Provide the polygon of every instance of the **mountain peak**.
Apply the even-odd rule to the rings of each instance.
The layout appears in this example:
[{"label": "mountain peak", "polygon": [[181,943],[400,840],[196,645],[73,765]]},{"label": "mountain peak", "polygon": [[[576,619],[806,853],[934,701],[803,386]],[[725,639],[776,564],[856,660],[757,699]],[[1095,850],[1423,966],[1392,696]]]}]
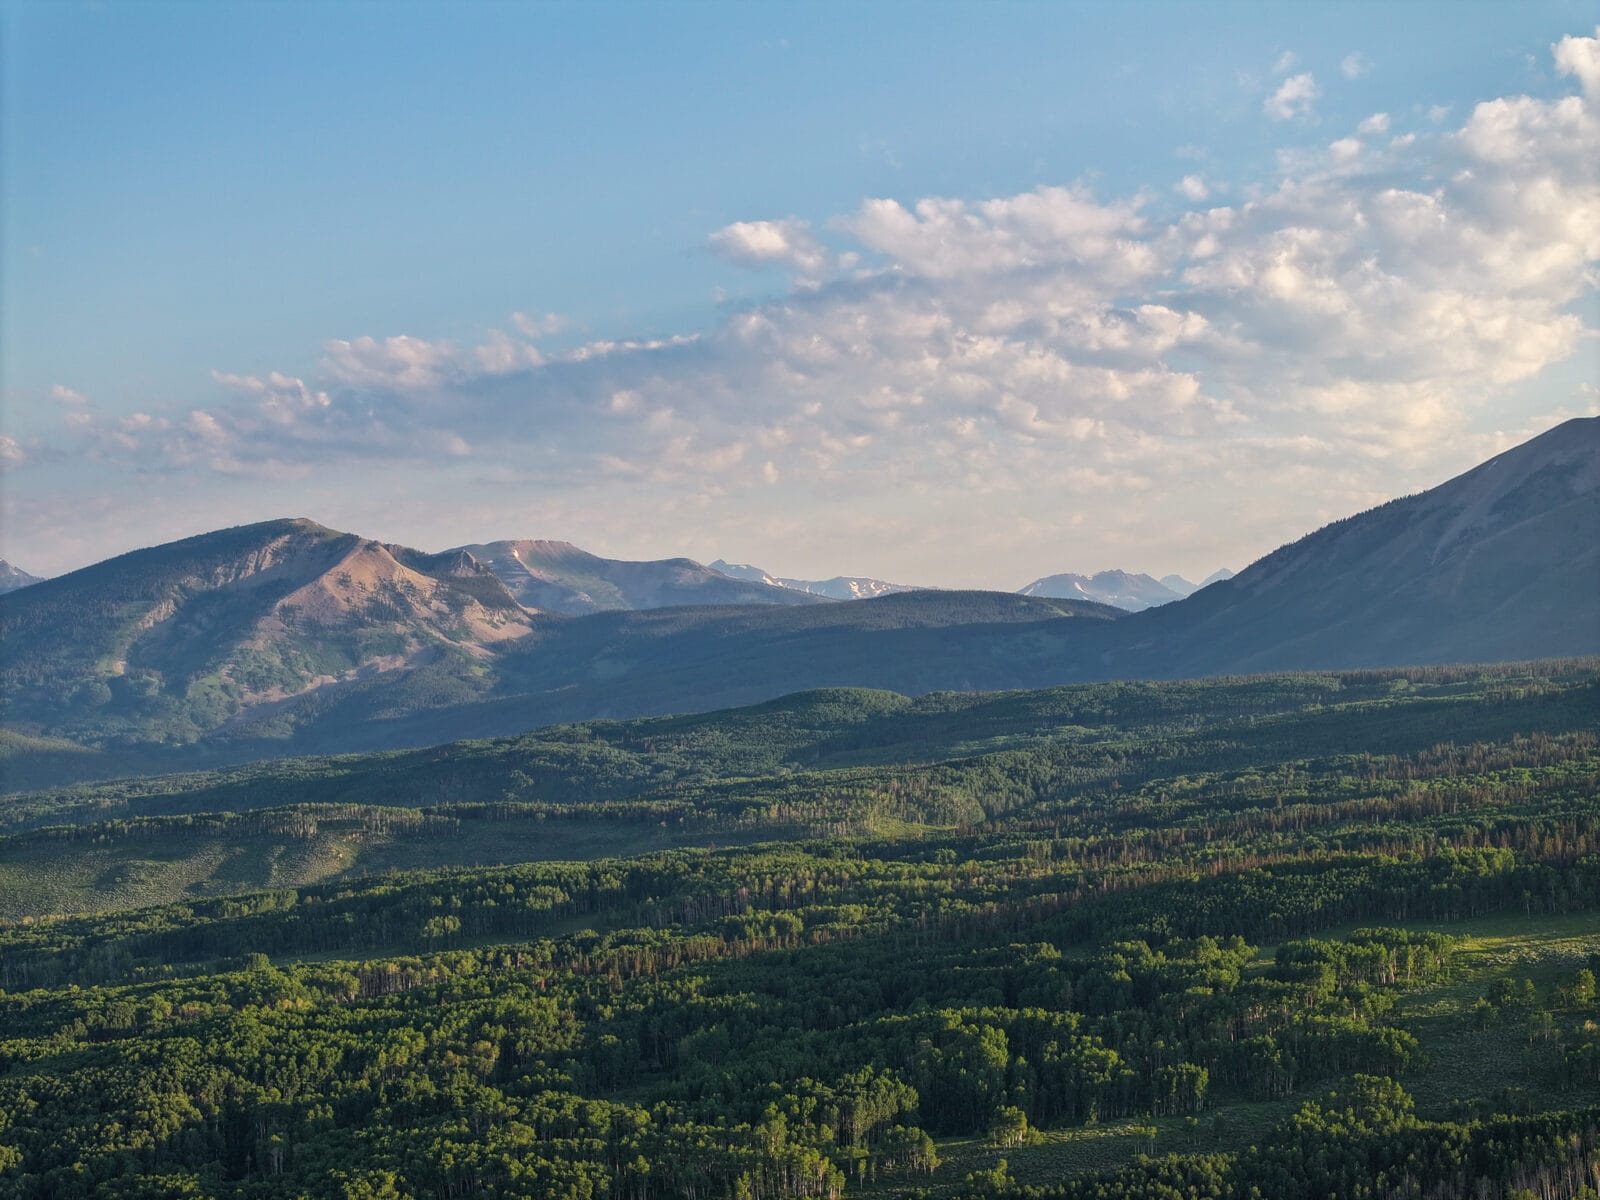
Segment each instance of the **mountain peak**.
[{"label": "mountain peak", "polygon": [[39,582],[40,578],[18,568],[4,559],[0,559],[0,595],[15,591]]},{"label": "mountain peak", "polygon": [[1146,574],[1136,574],[1117,569],[1100,571],[1092,576],[1073,573],[1066,573],[1043,577],[1018,590],[1022,595],[1087,600],[1112,606],[1126,611],[1135,612],[1176,601],[1183,594]]}]

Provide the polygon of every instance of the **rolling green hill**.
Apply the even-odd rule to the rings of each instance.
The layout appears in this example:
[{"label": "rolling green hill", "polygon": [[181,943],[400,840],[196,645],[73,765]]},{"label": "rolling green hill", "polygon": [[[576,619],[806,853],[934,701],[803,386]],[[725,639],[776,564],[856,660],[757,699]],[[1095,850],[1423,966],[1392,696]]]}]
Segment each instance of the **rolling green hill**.
[{"label": "rolling green hill", "polygon": [[707,714],[555,727],[516,737],[373,755],[272,762],[208,773],[138,779],[17,795],[0,804],[0,872],[6,897],[0,916],[26,916],[353,877],[403,866],[443,866],[630,853],[652,848],[803,835],[918,836],[1014,821],[1037,807],[1204,774],[1268,769],[1316,759],[1344,764],[1349,755],[1420,754],[1439,744],[1497,742],[1532,732],[1568,738],[1600,727],[1600,660],[1514,666],[1272,676],[1176,683],[1099,684],[1000,694],[942,693],[915,698],[856,689],[803,693],[755,706]]}]

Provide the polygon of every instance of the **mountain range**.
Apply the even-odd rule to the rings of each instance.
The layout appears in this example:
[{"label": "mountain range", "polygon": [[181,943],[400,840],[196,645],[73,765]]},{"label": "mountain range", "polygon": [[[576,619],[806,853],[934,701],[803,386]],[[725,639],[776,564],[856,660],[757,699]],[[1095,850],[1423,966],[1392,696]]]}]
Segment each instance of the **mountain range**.
[{"label": "mountain range", "polygon": [[[1157,580],[1147,575],[1109,569],[1092,576],[1077,574],[1060,574],[1043,577],[1018,590],[1023,595],[1082,600],[1109,605],[1132,612],[1181,599],[1214,582],[1233,576],[1231,570],[1219,570],[1197,585],[1176,574]],[[717,559],[709,568],[732,578],[835,600],[858,600],[917,590],[934,590],[922,586],[901,584],[863,576],[837,576],[823,580],[807,580],[774,575],[760,567]]]},{"label": "mountain range", "polygon": [[866,685],[910,694],[1031,687],[1082,681],[1600,654],[1600,417],[1570,421],[1442,485],[1328,526],[1189,596],[1130,614],[1094,599],[960,591],[907,591],[846,604],[680,560],[618,564],[555,542],[495,542],[431,554],[332,530],[300,518],[239,527],[131,553],[0,596],[0,677],[7,703],[0,759],[10,788],[67,778],[299,754],[402,747],[521,731],[556,722],[712,710],[810,688]]}]

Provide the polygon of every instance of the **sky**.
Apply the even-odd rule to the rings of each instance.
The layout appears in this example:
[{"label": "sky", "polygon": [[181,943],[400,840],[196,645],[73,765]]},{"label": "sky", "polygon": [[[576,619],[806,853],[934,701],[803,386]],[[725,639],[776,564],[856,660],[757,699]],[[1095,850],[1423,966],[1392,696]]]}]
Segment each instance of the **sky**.
[{"label": "sky", "polygon": [[612,557],[730,559],[798,578],[858,573],[910,584],[1016,588],[1043,574],[1116,568],[1197,578],[1245,563],[1325,523],[1437,483],[1565,419],[1600,410],[1600,6],[1571,2],[787,4],[0,3],[0,556],[42,576],[221,526],[291,515],[428,550],[502,538],[559,538]]}]

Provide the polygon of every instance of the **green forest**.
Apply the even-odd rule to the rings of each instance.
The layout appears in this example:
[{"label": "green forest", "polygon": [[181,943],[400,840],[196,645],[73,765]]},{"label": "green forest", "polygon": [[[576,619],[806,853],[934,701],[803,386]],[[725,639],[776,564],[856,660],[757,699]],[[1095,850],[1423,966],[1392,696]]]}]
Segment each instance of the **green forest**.
[{"label": "green forest", "polygon": [[1473,1196],[1493,1200],[1600,1198],[1600,661],[1308,674],[920,697],[837,689],[701,716],[572,725],[422,751],[286,762],[9,795],[0,813],[0,1197],[542,1197],[590,1200],[754,1200],[897,1196],[1176,1200]]}]

